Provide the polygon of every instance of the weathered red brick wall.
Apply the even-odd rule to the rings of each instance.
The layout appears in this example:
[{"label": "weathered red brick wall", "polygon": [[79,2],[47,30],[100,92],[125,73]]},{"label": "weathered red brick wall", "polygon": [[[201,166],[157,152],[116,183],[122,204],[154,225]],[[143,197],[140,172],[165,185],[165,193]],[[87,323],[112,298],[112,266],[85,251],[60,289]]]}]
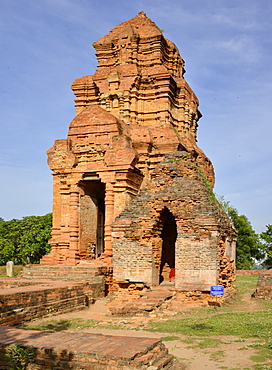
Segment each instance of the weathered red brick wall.
[{"label": "weathered red brick wall", "polygon": [[239,276],[253,275],[258,276],[261,274],[265,273],[268,270],[236,270],[236,275]]},{"label": "weathered red brick wall", "polygon": [[94,299],[105,296],[105,292],[109,292],[112,279],[112,266],[102,266],[97,261],[97,265],[89,265],[91,264],[83,265],[71,266],[55,265],[51,266],[45,265],[37,265],[37,264],[25,266],[23,270],[20,274],[20,277],[26,279],[36,279],[53,280],[68,281],[87,282],[91,287],[93,294]]},{"label": "weathered red brick wall", "polygon": [[61,313],[84,308],[89,304],[93,302],[93,292],[91,286],[87,283],[71,283],[71,284],[60,282],[54,285],[50,284],[45,283],[38,285],[39,284],[7,289],[1,289],[0,294],[0,325],[17,325],[25,321],[28,321],[39,317],[43,317],[57,312]]},{"label": "weathered red brick wall", "polygon": [[271,269],[260,274],[259,277],[256,290],[253,296],[256,298],[271,299],[272,299],[272,269]]},{"label": "weathered red brick wall", "polygon": [[[35,357],[33,363],[28,365],[27,369],[46,370],[68,369],[89,370],[99,370],[103,369],[108,370],[149,369],[151,366],[157,369],[164,368],[169,368],[177,362],[172,355],[169,355],[168,351],[162,342],[155,338],[116,337],[112,336],[86,333],[82,334],[78,333],[53,333],[30,330],[15,329],[7,327],[0,327],[0,370],[9,370],[7,359],[5,355],[7,353],[9,344],[20,343],[25,346],[31,346],[35,353]],[[179,363],[178,369],[183,369],[183,366]]]},{"label": "weathered red brick wall", "polygon": [[[157,242],[161,237],[163,213],[167,210],[174,216],[177,226],[177,237],[175,245],[175,267],[176,271],[175,284],[176,289],[197,290],[209,290],[211,285],[217,285],[220,275],[220,241],[223,234],[228,239],[228,245],[229,260],[233,267],[232,275],[234,274],[235,247],[231,248],[231,241],[235,241],[235,233],[229,220],[218,203],[204,183],[196,163],[193,158],[180,152],[166,156],[165,161],[152,172],[152,179],[147,189],[143,190],[136,196],[128,207],[122,212],[113,225],[113,235],[115,239],[113,246],[113,264],[114,278],[137,282],[143,281],[148,284],[155,284],[159,282],[157,260],[161,260],[162,246]],[[233,276],[228,276],[225,280],[226,282]]]}]

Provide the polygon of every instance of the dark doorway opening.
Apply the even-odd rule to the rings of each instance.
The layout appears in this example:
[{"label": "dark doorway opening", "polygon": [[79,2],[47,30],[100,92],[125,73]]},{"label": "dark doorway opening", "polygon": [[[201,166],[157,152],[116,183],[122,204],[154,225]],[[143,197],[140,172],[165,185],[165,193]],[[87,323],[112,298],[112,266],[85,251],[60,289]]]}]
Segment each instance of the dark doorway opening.
[{"label": "dark doorway opening", "polygon": [[162,241],[162,249],[160,269],[160,283],[165,282],[173,282],[175,277],[175,245],[177,237],[177,228],[175,219],[172,213],[166,208],[163,215],[164,222],[161,235]]},{"label": "dark doorway opening", "polygon": [[98,197],[97,212],[97,226],[96,251],[96,255],[99,256],[104,252],[104,237],[105,219],[105,191],[103,197]]},{"label": "dark doorway opening", "polygon": [[95,179],[93,180],[85,180],[80,183],[82,190],[80,201],[80,223],[81,227],[80,240],[81,250],[86,251],[86,258],[98,258],[104,251],[104,239],[105,217],[105,183],[102,183],[101,180]]}]

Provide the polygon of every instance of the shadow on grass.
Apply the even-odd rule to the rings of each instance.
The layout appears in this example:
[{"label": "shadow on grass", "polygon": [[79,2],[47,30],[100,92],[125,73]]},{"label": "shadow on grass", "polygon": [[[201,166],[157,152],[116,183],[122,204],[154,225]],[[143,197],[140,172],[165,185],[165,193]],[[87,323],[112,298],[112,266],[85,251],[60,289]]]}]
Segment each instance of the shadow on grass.
[{"label": "shadow on grass", "polygon": [[30,330],[49,331],[48,330],[57,332],[62,331],[64,331],[70,329],[80,329],[94,327],[98,325],[99,323],[98,321],[90,319],[88,320],[83,320],[80,318],[75,318],[73,319],[67,319],[53,320],[55,319],[45,321],[40,323],[31,325],[31,324],[24,327],[23,328],[23,329]]},{"label": "shadow on grass", "polygon": [[212,330],[213,328],[213,326],[205,324],[206,323],[197,323],[189,326],[194,330]]},{"label": "shadow on grass", "polygon": [[35,330],[48,331],[48,330],[57,332],[66,330],[72,327],[73,323],[72,324],[71,320],[62,319],[58,321],[54,320],[53,320],[35,325],[24,327],[24,329],[29,330]]}]

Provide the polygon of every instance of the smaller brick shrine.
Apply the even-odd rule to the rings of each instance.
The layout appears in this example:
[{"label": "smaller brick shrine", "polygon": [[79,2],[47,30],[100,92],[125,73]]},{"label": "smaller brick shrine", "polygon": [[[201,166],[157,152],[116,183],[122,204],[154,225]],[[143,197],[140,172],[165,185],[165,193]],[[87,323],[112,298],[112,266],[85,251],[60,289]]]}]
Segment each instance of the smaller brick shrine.
[{"label": "smaller brick shrine", "polygon": [[264,271],[259,274],[259,277],[256,289],[252,296],[255,298],[259,298],[268,300],[272,300],[272,269],[270,269],[265,271]]},{"label": "smaller brick shrine", "polygon": [[213,285],[230,286],[235,277],[235,248],[236,232],[228,217],[213,195],[214,173],[212,163],[196,144],[198,121],[201,116],[198,99],[184,78],[184,63],[175,44],[165,38],[160,29],[141,11],[136,17],[115,27],[109,34],[94,42],[98,64],[95,74],[76,79],[72,85],[75,96],[76,116],[70,124],[67,138],[55,141],[54,146],[48,150],[48,162],[53,174],[53,212],[52,251],[41,259],[41,264],[75,265],[83,263],[113,265],[113,280],[119,284],[142,283],[150,286],[171,281],[178,290],[207,290]]}]

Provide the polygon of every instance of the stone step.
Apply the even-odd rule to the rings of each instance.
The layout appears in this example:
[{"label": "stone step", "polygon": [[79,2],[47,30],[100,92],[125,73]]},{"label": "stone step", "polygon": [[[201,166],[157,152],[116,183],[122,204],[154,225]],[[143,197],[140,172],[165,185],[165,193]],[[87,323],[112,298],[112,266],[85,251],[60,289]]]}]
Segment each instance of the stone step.
[{"label": "stone step", "polygon": [[[172,362],[174,360],[174,356],[169,354],[165,354],[163,357],[154,362],[152,366],[159,370],[160,369],[164,369],[169,368],[167,369],[172,369]],[[179,369],[183,369],[183,366],[182,368]],[[169,367],[170,365],[171,367]]]},{"label": "stone step", "polygon": [[173,362],[174,356],[169,354],[168,355],[168,351],[161,342],[159,344],[152,349],[146,353],[140,356],[135,359],[135,362],[140,368],[144,366],[149,364],[150,365],[155,369],[159,369],[164,368],[169,364]]}]

